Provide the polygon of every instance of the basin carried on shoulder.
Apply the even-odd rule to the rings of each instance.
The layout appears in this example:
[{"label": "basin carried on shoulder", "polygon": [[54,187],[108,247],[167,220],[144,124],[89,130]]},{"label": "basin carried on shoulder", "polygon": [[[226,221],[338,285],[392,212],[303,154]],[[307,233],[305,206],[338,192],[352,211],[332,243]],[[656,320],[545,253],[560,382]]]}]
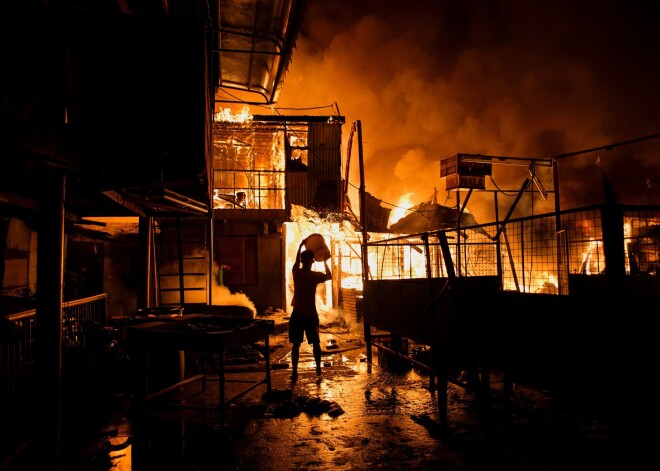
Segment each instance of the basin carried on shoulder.
[{"label": "basin carried on shoulder", "polygon": [[306,249],[314,251],[314,261],[320,262],[327,261],[331,256],[329,248],[327,246],[323,235],[315,233],[307,237],[303,242]]}]

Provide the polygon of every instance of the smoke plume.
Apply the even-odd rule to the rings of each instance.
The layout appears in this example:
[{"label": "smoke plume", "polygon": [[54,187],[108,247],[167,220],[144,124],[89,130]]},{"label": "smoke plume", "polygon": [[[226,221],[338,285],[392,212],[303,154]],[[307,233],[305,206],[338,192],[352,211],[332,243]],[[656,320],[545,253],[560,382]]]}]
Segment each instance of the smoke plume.
[{"label": "smoke plume", "polygon": [[[411,193],[413,203],[428,201],[434,187],[439,187],[438,203],[456,205],[456,192],[446,192],[440,177],[440,160],[455,153],[477,153],[496,156],[547,158],[633,140],[628,144],[579,154],[557,160],[561,209],[603,202],[603,179],[611,181],[621,203],[656,204],[660,201],[660,138],[640,139],[660,133],[660,47],[660,5],[656,2],[553,0],[417,0],[409,3],[395,0],[310,0],[304,25],[276,107],[281,114],[313,114],[307,110],[328,105],[328,109],[313,112],[345,115],[344,142],[354,120],[362,123],[366,191],[394,206],[404,194]],[[529,174],[526,166],[496,163],[485,189],[509,190],[498,195],[500,218],[512,203],[513,197]],[[467,207],[481,223],[494,220],[494,191],[474,191]],[[545,202],[537,192],[517,208],[521,215],[555,209],[552,195]],[[356,202],[359,179],[355,138],[350,171],[351,200]],[[548,190],[553,189],[551,169],[539,169],[538,174]]]}]

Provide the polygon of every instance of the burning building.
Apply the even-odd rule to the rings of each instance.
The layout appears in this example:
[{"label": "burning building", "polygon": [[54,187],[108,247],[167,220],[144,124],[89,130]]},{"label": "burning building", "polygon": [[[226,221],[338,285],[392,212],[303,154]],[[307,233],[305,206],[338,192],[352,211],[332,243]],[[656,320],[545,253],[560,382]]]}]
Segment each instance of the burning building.
[{"label": "burning building", "polygon": [[240,121],[218,121],[213,126],[214,227],[215,263],[225,267],[224,284],[233,290],[243,292],[255,302],[263,312],[268,306],[286,309],[291,300],[287,293],[287,281],[292,261],[288,248],[296,239],[302,240],[306,235],[302,226],[303,209],[321,220],[328,221],[328,228],[340,222],[341,195],[341,127],[344,121],[342,116],[256,116]]}]

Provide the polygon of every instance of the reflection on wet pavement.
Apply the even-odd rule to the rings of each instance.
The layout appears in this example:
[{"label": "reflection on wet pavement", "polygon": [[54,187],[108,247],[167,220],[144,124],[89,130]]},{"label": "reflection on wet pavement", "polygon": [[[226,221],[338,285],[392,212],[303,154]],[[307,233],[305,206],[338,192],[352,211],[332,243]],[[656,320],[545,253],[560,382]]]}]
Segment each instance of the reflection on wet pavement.
[{"label": "reflection on wet pavement", "polygon": [[[120,436],[131,436],[131,446],[122,452],[127,455],[113,460],[114,469],[141,471],[158,469],[201,470],[295,470],[447,469],[451,470],[490,469],[530,470],[563,469],[587,463],[591,468],[606,464],[611,456],[609,424],[582,417],[558,422],[559,415],[551,412],[545,392],[518,386],[515,401],[503,404],[497,400],[498,378],[493,378],[493,419],[488,429],[480,423],[474,397],[462,388],[451,386],[449,394],[449,422],[445,428],[439,423],[437,393],[430,390],[429,376],[416,368],[387,368],[379,366],[382,359],[374,347],[372,365],[366,362],[361,329],[354,332],[323,332],[322,340],[324,348],[322,376],[317,378],[310,345],[301,346],[298,381],[290,381],[290,349],[285,335],[271,336],[271,364],[281,366],[271,369],[272,391],[268,393],[265,385],[257,387],[228,404],[223,412],[209,405],[217,404],[217,382],[210,381],[205,391],[191,383],[176,393],[176,404],[158,403],[149,406],[147,415],[141,420],[131,409],[118,412]],[[227,369],[228,389],[241,387],[263,374],[250,364]]]}]

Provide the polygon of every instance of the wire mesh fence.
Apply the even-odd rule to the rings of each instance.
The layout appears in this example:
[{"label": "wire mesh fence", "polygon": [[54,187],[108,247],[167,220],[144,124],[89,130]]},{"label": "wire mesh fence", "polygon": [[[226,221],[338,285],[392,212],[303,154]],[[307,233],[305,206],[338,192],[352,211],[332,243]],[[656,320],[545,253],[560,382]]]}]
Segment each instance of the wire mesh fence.
[{"label": "wire mesh fence", "polygon": [[[501,289],[529,293],[568,294],[567,281],[571,275],[595,276],[606,274],[606,245],[613,247],[612,253],[620,254],[625,275],[657,275],[660,268],[660,207],[615,207],[594,206],[535,216],[509,220],[505,223],[495,223],[372,240],[366,245],[369,265],[368,280],[432,278],[445,278],[451,273],[458,277],[498,276],[501,282]],[[604,234],[604,221],[612,214],[616,214],[612,222],[608,222],[607,238]],[[443,252],[442,247],[444,239],[447,249]]]}]

